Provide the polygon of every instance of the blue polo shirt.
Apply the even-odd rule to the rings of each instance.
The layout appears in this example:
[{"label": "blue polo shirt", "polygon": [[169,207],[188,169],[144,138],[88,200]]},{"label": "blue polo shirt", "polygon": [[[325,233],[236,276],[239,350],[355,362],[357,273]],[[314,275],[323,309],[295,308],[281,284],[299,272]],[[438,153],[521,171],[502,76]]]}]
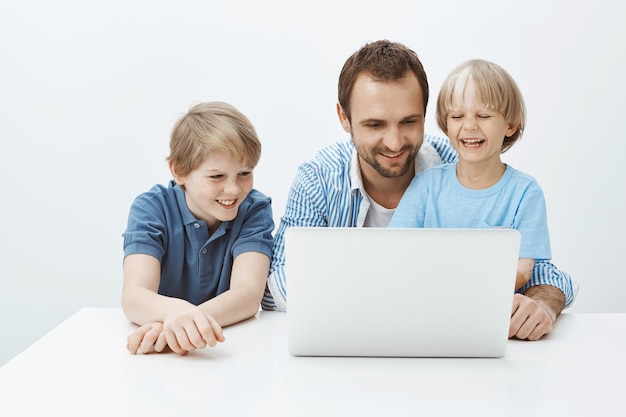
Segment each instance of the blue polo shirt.
[{"label": "blue polo shirt", "polygon": [[124,257],[133,254],[145,254],[153,256],[161,262],[161,278],[158,292],[163,295],[185,299],[196,306],[224,292],[229,289],[233,261],[239,254],[247,252],[260,252],[271,258],[273,242],[272,234],[274,227],[271,206],[271,199],[258,191],[253,189],[239,207],[237,216],[234,220],[221,223],[211,236],[205,222],[197,219],[190,211],[185,200],[185,192],[172,180],[168,186],[158,185],[137,197],[130,208],[127,229],[123,234],[124,242]]}]

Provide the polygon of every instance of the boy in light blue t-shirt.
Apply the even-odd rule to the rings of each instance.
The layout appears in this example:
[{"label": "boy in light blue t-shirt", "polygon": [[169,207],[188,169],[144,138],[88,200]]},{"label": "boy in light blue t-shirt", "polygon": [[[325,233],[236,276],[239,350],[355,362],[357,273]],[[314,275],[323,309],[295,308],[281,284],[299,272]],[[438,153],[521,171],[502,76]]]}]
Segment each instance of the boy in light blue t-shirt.
[{"label": "boy in light blue t-shirt", "polygon": [[[535,260],[549,260],[551,256],[545,202],[542,190],[533,178],[503,163],[500,155],[508,150],[522,135],[525,123],[525,105],[519,89],[512,77],[501,67],[493,63],[480,60],[471,60],[460,65],[447,77],[438,96],[437,107],[437,122],[457,151],[459,158],[457,164],[445,164],[428,170],[415,177],[401,200],[388,227],[459,228],[510,228],[519,230],[521,234],[521,245],[515,289],[520,289],[530,278]],[[469,247],[467,251],[477,251],[481,248]]]}]

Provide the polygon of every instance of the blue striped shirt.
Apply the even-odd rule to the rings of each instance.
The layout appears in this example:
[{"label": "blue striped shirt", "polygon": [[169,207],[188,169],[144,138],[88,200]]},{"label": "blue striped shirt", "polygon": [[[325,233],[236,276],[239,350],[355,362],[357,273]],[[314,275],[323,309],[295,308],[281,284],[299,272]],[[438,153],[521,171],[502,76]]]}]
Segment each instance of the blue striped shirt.
[{"label": "blue striped shirt", "polygon": [[[275,235],[271,266],[266,289],[262,302],[262,309],[287,311],[286,277],[284,270],[285,259],[284,252],[284,232],[289,227],[363,227],[367,213],[370,207],[369,199],[364,198],[362,183],[356,152],[351,141],[346,141],[333,144],[323,149],[311,160],[302,164],[299,168],[290,190],[285,211]],[[423,144],[416,159],[416,174],[428,168],[444,163],[456,163],[457,155],[447,139],[425,135]],[[548,261],[536,261],[531,280],[517,292],[523,292],[530,286],[545,284],[557,287],[564,293],[567,307],[573,302],[574,294],[571,278]]]}]

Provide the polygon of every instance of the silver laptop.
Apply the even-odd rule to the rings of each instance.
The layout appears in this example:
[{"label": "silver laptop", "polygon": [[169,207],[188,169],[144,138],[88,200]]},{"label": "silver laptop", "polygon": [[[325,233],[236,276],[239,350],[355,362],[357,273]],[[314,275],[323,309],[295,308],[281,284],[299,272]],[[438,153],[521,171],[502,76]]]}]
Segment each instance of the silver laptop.
[{"label": "silver laptop", "polygon": [[505,356],[520,244],[520,232],[509,229],[293,228],[285,232],[285,246],[288,306],[287,311],[289,353],[295,356],[471,357],[500,357]]}]

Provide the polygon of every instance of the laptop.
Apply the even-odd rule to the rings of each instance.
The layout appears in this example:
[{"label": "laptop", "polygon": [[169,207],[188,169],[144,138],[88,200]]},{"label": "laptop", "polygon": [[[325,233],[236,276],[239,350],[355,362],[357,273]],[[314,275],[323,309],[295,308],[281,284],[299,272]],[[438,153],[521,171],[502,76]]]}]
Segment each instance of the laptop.
[{"label": "laptop", "polygon": [[285,231],[287,293],[288,351],[294,356],[417,357],[504,357],[506,350],[520,245],[520,232],[510,229],[326,228],[291,227]]}]

